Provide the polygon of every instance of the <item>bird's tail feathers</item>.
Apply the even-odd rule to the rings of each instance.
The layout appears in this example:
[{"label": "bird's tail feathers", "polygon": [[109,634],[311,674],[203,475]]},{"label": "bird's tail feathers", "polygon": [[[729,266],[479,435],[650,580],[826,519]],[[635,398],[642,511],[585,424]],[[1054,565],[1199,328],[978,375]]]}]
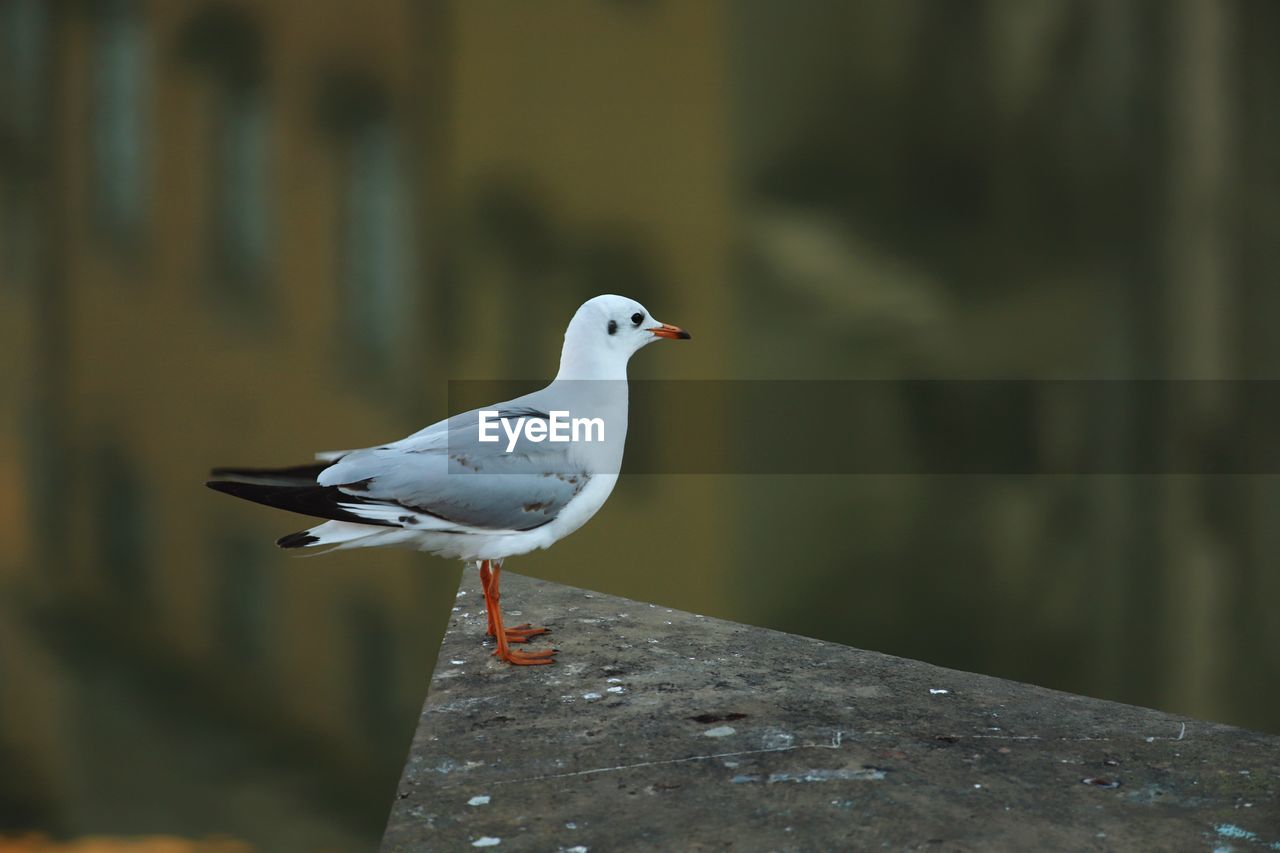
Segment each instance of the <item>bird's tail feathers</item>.
[{"label": "bird's tail feathers", "polygon": [[298,556],[314,556],[332,551],[376,545],[391,544],[412,534],[405,530],[341,521],[327,521],[317,526],[281,537],[277,542],[278,546],[285,549],[323,549]]}]

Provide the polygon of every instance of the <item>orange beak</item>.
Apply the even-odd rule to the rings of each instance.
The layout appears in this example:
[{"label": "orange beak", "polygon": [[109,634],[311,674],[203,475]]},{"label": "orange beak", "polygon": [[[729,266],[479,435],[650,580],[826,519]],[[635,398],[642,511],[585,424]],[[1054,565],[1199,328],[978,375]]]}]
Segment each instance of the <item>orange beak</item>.
[{"label": "orange beak", "polygon": [[691,339],[690,333],[678,327],[667,324],[661,324],[658,326],[647,329],[657,337],[673,339],[682,339],[686,340]]}]

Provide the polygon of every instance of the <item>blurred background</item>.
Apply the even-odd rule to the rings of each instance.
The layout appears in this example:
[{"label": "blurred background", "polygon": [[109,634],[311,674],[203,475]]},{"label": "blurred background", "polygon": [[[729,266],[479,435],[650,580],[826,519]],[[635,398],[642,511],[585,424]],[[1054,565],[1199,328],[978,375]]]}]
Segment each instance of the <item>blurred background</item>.
[{"label": "blurred background", "polygon": [[[552,376],[564,325],[580,301],[602,292],[624,293],[695,333],[690,345],[655,347],[633,361],[632,376],[653,379],[1275,379],[1280,373],[1280,4],[1229,0],[705,0],[242,1],[0,0],[0,768],[0,833],[238,838],[265,849],[373,849],[380,837],[459,577],[459,565],[413,553],[371,551],[295,560],[271,542],[306,523],[204,490],[209,466],[303,463],[312,451],[378,444],[446,416],[449,380]],[[650,476],[625,477],[599,517],[553,550],[510,561],[508,569],[657,603],[1039,684],[1280,733],[1280,484],[1274,476]],[[1140,382],[1117,382],[1093,450],[1118,462],[1157,451],[1172,471],[1237,440],[1271,443],[1232,419],[1247,384],[1204,381],[1167,425]],[[1073,439],[1079,405],[1022,412],[1025,439],[1048,454]],[[902,401],[883,410],[895,435],[930,436],[947,427],[935,408]],[[679,428],[653,425],[646,454],[679,440]],[[639,545],[656,537],[681,558],[654,562]]]}]

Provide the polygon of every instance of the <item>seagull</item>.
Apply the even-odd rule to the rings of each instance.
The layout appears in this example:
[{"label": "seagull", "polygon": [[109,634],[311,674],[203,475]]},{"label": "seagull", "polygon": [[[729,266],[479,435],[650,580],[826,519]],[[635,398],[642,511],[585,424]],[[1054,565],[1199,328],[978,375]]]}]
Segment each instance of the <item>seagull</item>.
[{"label": "seagull", "polygon": [[617,484],[627,427],[627,363],[638,350],[659,339],[691,339],[688,331],[655,320],[641,303],[618,295],[600,295],[579,307],[566,329],[557,376],[548,386],[530,394],[447,418],[398,441],[364,449],[318,453],[316,463],[273,469],[215,468],[206,486],[239,498],[327,520],[308,529],[281,537],[276,543],[284,549],[344,549],[375,546],[403,546],[476,564],[480,573],[488,621],[487,635],[495,638],[494,656],[511,665],[553,664],[556,650],[524,651],[511,648],[549,631],[529,624],[506,628],[499,605],[499,579],[504,559],[548,547],[581,527],[601,508]]}]

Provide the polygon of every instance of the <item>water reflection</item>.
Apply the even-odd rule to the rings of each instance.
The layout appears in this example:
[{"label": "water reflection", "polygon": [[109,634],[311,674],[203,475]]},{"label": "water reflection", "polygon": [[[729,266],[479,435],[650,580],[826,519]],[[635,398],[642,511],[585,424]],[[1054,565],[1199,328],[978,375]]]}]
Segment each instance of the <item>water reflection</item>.
[{"label": "water reflection", "polygon": [[[303,462],[307,453],[389,440],[445,415],[449,379],[548,376],[571,310],[596,292],[624,292],[697,333],[694,345],[637,362],[639,378],[1274,377],[1275,229],[1279,12],[1266,4],[1187,4],[842,2],[586,3],[546,7],[384,0],[351,17],[344,3],[8,2],[0,6],[0,397],[7,418],[0,429],[0,760],[0,828],[71,834],[230,835],[269,849],[370,849],[379,837],[457,579],[458,567],[409,554],[371,552],[289,560],[269,544],[297,522],[208,494],[199,483],[211,465]],[[509,569],[904,655],[1275,730],[1279,664],[1278,485],[1273,477],[636,476],[626,478],[601,516],[553,551],[511,562]],[[1271,439],[1232,418],[1242,387],[1220,387],[1190,401],[1110,400],[1084,440],[1121,470],[1147,452],[1141,436],[1169,435],[1159,453],[1182,471],[1234,440],[1263,448]],[[1040,411],[1018,452],[1052,456],[1077,441],[1069,414]],[[908,435],[940,429],[936,408],[904,395],[881,426]],[[689,424],[635,411],[647,455],[678,443]],[[637,544],[657,536],[678,559],[656,562]]]}]

